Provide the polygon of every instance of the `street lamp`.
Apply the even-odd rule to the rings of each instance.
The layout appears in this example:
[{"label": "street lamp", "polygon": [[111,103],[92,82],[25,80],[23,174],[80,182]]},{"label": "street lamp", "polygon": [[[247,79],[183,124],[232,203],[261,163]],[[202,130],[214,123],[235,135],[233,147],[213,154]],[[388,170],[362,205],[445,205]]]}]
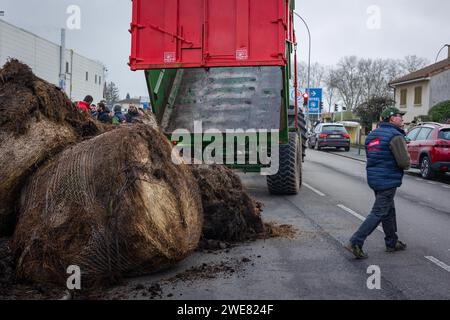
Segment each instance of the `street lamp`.
[{"label": "street lamp", "polygon": [[[448,47],[450,51],[450,44],[447,44],[443,46],[439,51],[437,55],[435,63],[437,63],[439,58],[439,56],[444,48]],[[450,55],[449,56],[450,58]]]},{"label": "street lamp", "polygon": [[[309,41],[309,45],[308,64],[308,72],[307,87],[307,92],[309,97],[310,91],[310,82],[311,62],[311,35],[309,27],[305,20],[297,13],[294,10],[294,13],[297,17],[301,19],[301,20],[304,24],[305,25],[308,32]],[[309,100],[308,103],[306,112],[306,116],[308,123],[310,123],[309,104]]]}]

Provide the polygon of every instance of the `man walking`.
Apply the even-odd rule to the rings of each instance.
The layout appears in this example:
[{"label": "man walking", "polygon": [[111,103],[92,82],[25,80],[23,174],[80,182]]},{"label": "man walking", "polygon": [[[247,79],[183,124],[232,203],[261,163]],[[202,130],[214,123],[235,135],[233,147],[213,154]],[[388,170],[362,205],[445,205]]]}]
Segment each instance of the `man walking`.
[{"label": "man walking", "polygon": [[347,248],[354,254],[357,259],[365,259],[369,257],[363,250],[364,243],[367,239],[382,222],[385,235],[385,240],[387,252],[393,252],[406,250],[407,245],[398,240],[396,214],[394,200],[397,189],[401,186],[405,170],[409,169],[410,165],[410,159],[403,129],[403,113],[395,107],[389,107],[382,114],[383,121],[379,128],[370,133],[366,141],[367,169],[368,185],[374,190],[376,198],[372,211],[357,232],[353,235]]}]

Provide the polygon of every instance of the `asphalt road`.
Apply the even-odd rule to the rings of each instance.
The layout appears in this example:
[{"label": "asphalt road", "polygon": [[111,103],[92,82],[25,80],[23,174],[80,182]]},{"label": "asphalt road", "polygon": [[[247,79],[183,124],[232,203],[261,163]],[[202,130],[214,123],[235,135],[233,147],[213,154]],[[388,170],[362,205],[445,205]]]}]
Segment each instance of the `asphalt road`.
[{"label": "asphalt road", "polygon": [[[396,205],[400,238],[408,244],[409,248],[406,252],[392,255],[384,253],[383,233],[379,230],[368,240],[366,247],[369,252],[370,258],[367,263],[380,266],[384,278],[407,297],[417,299],[450,298],[450,186],[444,182],[427,181],[422,179],[415,173],[405,175],[403,187],[399,189],[396,199]],[[325,225],[335,222],[341,224],[345,220],[351,219],[350,224],[345,223],[345,229],[336,231],[330,228],[330,235],[342,243],[346,242],[351,235],[361,223],[360,219],[368,215],[374,200],[373,192],[368,188],[366,182],[365,163],[345,158],[333,154],[308,150],[308,160],[305,165],[304,176],[305,187],[309,189],[325,202],[330,203],[340,210],[332,210],[324,216],[311,214],[309,210],[305,210],[306,214],[320,225]]]},{"label": "asphalt road", "polygon": [[[405,175],[404,185],[397,194],[396,202],[400,238],[409,245],[408,251],[392,254],[385,253],[383,232],[378,230],[368,239],[365,248],[370,256],[368,260],[358,261],[343,247],[370,211],[375,196],[366,184],[365,163],[333,154],[308,150],[307,160],[304,164],[304,185],[299,195],[290,197],[275,197],[268,194],[265,179],[258,175],[241,175],[244,184],[255,198],[264,203],[264,220],[293,225],[298,231],[295,239],[277,238],[243,244],[231,249],[208,254],[196,253],[169,271],[152,276],[131,280],[127,285],[115,289],[108,293],[108,298],[149,299],[143,289],[157,282],[161,287],[161,295],[155,299],[218,300],[247,300],[360,299],[450,299],[450,187],[446,183],[425,181],[416,176]],[[367,271],[375,265],[381,272],[381,289],[368,289],[367,282],[372,273]],[[202,265],[213,270],[194,280],[181,276],[190,268],[203,269]]]}]

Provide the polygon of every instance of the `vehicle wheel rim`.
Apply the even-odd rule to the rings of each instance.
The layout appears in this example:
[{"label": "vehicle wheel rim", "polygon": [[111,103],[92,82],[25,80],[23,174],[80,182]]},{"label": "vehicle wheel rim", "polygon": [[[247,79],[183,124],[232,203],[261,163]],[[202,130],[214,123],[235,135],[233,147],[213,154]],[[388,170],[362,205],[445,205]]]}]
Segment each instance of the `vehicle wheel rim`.
[{"label": "vehicle wheel rim", "polygon": [[428,176],[429,170],[429,164],[427,159],[424,159],[422,163],[422,174],[424,177]]}]

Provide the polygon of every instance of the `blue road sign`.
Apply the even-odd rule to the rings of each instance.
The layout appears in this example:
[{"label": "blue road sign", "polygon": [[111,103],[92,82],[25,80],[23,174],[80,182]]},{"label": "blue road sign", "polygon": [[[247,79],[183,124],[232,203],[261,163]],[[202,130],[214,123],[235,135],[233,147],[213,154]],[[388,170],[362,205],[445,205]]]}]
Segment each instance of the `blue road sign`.
[{"label": "blue road sign", "polygon": [[323,89],[321,88],[313,88],[309,89],[309,113],[312,114],[320,114],[320,106],[322,102],[323,96]]}]

